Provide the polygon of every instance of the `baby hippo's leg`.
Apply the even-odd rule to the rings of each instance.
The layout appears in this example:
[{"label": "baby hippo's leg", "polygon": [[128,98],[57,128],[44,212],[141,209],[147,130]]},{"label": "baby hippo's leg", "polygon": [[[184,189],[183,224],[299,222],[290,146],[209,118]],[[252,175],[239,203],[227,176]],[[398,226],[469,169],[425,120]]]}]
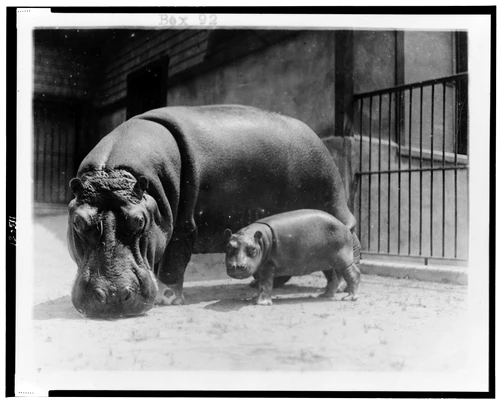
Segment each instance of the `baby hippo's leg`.
[{"label": "baby hippo's leg", "polygon": [[339,276],[338,276],[336,271],[332,269],[328,270],[324,270],[323,272],[327,280],[327,285],[324,292],[319,296],[322,297],[329,298],[333,298],[335,293],[336,293],[339,286]]},{"label": "baby hippo's leg", "polygon": [[258,292],[257,296],[255,300],[255,304],[260,305],[272,305],[271,293],[273,289],[274,273],[274,266],[269,264],[261,267],[259,271],[258,288]]},{"label": "baby hippo's leg", "polygon": [[342,271],[342,275],[343,275],[347,283],[347,289],[348,295],[341,299],[343,300],[350,300],[355,301],[358,297],[358,288],[360,280],[361,274],[359,269],[355,263],[351,263],[346,269]]}]

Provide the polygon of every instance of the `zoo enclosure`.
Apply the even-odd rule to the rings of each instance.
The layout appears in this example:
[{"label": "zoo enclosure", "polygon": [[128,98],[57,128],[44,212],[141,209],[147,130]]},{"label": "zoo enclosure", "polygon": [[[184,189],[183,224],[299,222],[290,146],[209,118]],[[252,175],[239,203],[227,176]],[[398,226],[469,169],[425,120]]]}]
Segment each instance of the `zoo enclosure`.
[{"label": "zoo enclosure", "polygon": [[359,139],[359,161],[354,183],[357,209],[358,233],[364,254],[381,254],[424,258],[425,264],[430,259],[448,259],[463,261],[467,260],[468,228],[468,109],[467,95],[468,77],[466,72],[456,75],[383,89],[354,95],[354,117],[355,139]]}]

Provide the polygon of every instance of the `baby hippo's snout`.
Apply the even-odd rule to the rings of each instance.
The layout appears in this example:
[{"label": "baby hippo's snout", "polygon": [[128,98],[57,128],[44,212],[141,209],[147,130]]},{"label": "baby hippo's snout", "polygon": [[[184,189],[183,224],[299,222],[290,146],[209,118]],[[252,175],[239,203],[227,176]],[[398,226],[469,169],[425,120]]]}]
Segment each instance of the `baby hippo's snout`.
[{"label": "baby hippo's snout", "polygon": [[261,233],[255,235],[243,234],[233,235],[229,229],[226,229],[225,234],[227,242],[225,262],[227,273],[230,277],[237,279],[244,279],[249,277],[256,273],[261,261],[262,255],[261,249],[259,244],[259,240],[261,237]]},{"label": "baby hippo's snout", "polygon": [[226,264],[227,274],[231,277],[237,279],[244,279],[249,277],[253,274],[251,270],[248,266],[239,264],[235,264],[230,262],[226,262]]}]

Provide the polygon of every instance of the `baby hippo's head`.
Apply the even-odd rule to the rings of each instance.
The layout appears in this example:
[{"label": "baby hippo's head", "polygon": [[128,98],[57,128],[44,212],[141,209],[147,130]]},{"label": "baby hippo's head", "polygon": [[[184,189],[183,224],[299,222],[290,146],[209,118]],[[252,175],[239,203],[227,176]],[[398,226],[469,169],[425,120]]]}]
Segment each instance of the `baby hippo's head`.
[{"label": "baby hippo's head", "polygon": [[258,230],[252,230],[244,228],[234,234],[228,229],[225,230],[225,236],[227,241],[225,262],[228,275],[233,278],[240,279],[244,279],[249,277],[256,273],[262,262],[263,253],[262,232]]}]

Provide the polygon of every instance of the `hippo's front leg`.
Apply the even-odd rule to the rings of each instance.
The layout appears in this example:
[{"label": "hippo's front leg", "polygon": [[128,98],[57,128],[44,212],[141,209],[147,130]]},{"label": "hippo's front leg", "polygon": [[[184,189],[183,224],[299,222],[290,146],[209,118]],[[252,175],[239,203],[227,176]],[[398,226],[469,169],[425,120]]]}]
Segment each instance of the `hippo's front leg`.
[{"label": "hippo's front leg", "polygon": [[262,266],[259,270],[258,289],[258,293],[255,299],[255,304],[260,305],[272,305],[272,301],[271,296],[273,288],[273,284],[275,272],[275,267],[272,263],[268,263]]},{"label": "hippo's front leg", "polygon": [[182,305],[186,303],[183,294],[183,285],[185,269],[191,258],[192,241],[189,237],[181,240],[174,239],[170,242],[160,263],[157,274],[158,280],[158,290],[155,302],[156,305]]}]

